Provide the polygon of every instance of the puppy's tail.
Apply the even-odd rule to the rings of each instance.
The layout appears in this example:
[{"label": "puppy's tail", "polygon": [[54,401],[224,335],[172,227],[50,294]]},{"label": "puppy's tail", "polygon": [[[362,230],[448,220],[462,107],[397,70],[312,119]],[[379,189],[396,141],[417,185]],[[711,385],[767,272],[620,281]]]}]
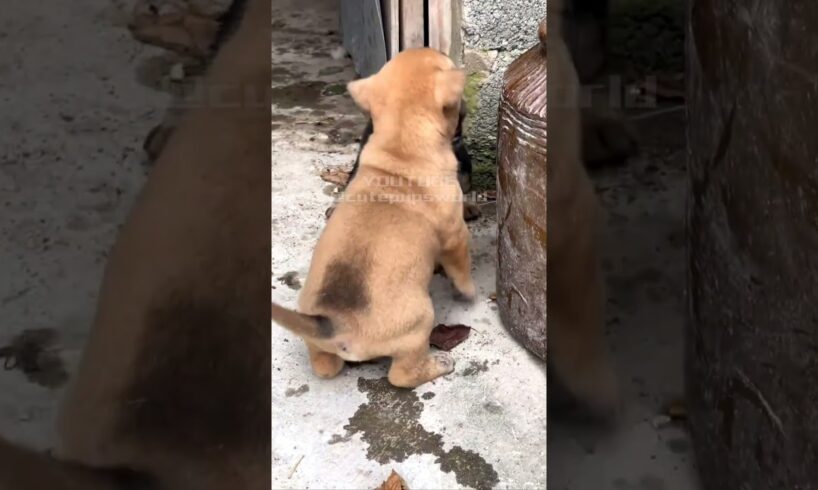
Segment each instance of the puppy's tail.
[{"label": "puppy's tail", "polygon": [[272,319],[277,323],[300,336],[304,337],[320,339],[327,339],[332,337],[335,332],[332,324],[326,317],[306,315],[280,306],[272,302]]},{"label": "puppy's tail", "polygon": [[156,487],[155,482],[129,471],[93,469],[76,464],[59,461],[50,456],[17,446],[0,437],[0,490],[123,490],[137,488],[151,489]]}]

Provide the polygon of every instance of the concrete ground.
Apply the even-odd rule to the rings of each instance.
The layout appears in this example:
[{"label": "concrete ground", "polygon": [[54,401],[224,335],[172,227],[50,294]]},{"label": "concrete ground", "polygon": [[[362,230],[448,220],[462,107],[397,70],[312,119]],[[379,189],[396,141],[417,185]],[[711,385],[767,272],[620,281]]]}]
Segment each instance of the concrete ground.
[{"label": "concrete ground", "polygon": [[[133,40],[125,27],[131,14],[124,2],[105,0],[79,0],[69,3],[35,0],[10,4],[0,20],[0,104],[0,201],[3,207],[0,216],[0,351],[11,344],[42,345],[46,350],[34,359],[0,360],[0,407],[0,434],[40,450],[53,445],[55,407],[65,383],[77,360],[91,322],[104,260],[117,230],[146,176],[141,143],[152,126],[160,121],[171,97],[152,87],[150,67],[161,65],[166,53]],[[29,362],[37,363],[42,370],[32,373]],[[72,55],[65,56],[69,44]]]},{"label": "concrete ground", "polygon": [[[339,377],[325,382],[312,375],[302,341],[277,326],[273,331],[273,487],[283,489],[322,488],[375,488],[394,468],[413,489],[486,488],[541,488],[545,486],[546,387],[543,367],[512,340],[500,325],[495,305],[487,299],[494,290],[495,225],[490,209],[487,217],[474,224],[474,275],[480,297],[473,306],[452,301],[451,286],[437,276],[432,288],[438,323],[468,325],[474,328],[470,337],[452,351],[456,361],[456,372],[413,391],[393,389],[386,380],[386,363],[347,367]],[[273,183],[273,276],[303,279],[308,269],[311,252],[325,222],[324,211],[333,202],[332,187],[318,177],[321,169],[351,166],[365,121],[346,94],[343,85],[354,77],[351,60],[330,58],[330,52],[340,44],[334,1],[314,1],[307,8],[296,2],[280,6],[274,16],[280,28],[274,32]],[[299,286],[273,279],[273,300],[294,307]]]},{"label": "concrete ground", "polygon": [[695,490],[699,488],[690,439],[682,423],[667,421],[668,407],[683,396],[683,327],[686,305],[686,267],[684,223],[686,184],[684,112],[677,111],[635,122],[642,145],[642,154],[621,168],[600,170],[592,173],[607,213],[603,242],[603,268],[607,277],[608,293],[607,333],[621,379],[626,407],[620,426],[612,432],[549,418],[549,490]]}]

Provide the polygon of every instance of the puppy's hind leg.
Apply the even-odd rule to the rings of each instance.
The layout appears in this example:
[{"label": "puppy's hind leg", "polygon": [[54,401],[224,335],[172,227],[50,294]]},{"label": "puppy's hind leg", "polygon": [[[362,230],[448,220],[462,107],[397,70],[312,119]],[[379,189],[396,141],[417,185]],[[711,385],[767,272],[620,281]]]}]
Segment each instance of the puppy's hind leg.
[{"label": "puppy's hind leg", "polygon": [[388,377],[391,384],[398,387],[414,388],[439,377],[449,374],[454,371],[454,360],[447,352],[430,352],[429,338],[434,322],[434,313],[430,303],[429,310],[417,326],[408,334],[395,340],[395,345],[399,346],[399,350],[392,354],[392,363],[389,370]]},{"label": "puppy's hind leg", "polygon": [[464,223],[458,236],[450,241],[446,246],[442,252],[439,261],[447,276],[451,279],[454,286],[462,297],[468,301],[473,301],[476,294],[476,290],[471,273],[471,260],[469,250],[469,233]]},{"label": "puppy's hind leg", "polygon": [[334,354],[322,351],[308,342],[307,343],[309,357],[313,372],[319,377],[325,379],[331,379],[338,375],[344,367],[344,360],[338,356]]}]

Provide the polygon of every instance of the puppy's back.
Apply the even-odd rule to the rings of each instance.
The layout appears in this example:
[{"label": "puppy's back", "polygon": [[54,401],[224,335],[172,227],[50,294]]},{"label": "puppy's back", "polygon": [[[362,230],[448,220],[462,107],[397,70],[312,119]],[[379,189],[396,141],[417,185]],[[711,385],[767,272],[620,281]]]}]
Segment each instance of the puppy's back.
[{"label": "puppy's back", "polygon": [[[379,307],[381,302],[391,302],[407,294],[407,289],[417,284],[427,284],[434,269],[430,267],[437,244],[436,231],[424,214],[408,212],[404,205],[373,201],[369,202],[350,202],[340,205],[328,223],[315,250],[307,279],[302,290],[300,308],[306,313],[327,315],[353,313]],[[356,199],[353,188],[351,199]]]}]

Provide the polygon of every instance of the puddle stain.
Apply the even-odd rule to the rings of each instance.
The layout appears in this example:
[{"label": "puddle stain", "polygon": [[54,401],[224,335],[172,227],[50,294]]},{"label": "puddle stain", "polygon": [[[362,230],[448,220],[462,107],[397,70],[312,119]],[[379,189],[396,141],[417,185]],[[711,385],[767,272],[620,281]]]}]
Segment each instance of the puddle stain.
[{"label": "puddle stain", "polygon": [[288,388],[285,392],[285,397],[299,397],[304,394],[308,392],[310,388],[306,383],[297,388]]},{"label": "puddle stain", "polygon": [[680,438],[668,440],[667,442],[667,446],[673,453],[678,454],[685,454],[689,451],[690,447],[690,443],[688,440]]},{"label": "puddle stain", "polygon": [[7,370],[16,369],[22,371],[28,380],[43,387],[54,389],[64,385],[68,378],[68,374],[64,364],[58,353],[59,349],[55,346],[58,333],[52,328],[37,329],[25,330],[12,339],[11,343],[0,348],[0,358],[3,368]]},{"label": "puddle stain", "polygon": [[644,475],[639,481],[637,485],[624,478],[617,478],[612,481],[612,488],[615,490],[665,490],[666,486],[664,480],[652,475]]},{"label": "puddle stain", "polygon": [[322,92],[327,85],[327,82],[317,81],[305,81],[283,86],[275,87],[271,88],[271,96],[273,104],[280,108],[285,108],[304,107],[309,108],[318,106],[322,98]]},{"label": "puddle stain", "polygon": [[[430,454],[436,456],[435,462],[439,464],[442,471],[454,474],[458,484],[478,489],[492,488],[500,482],[497,472],[479,453],[456,446],[447,451],[443,449],[443,435],[426,430],[420,423],[419,419],[424,407],[414,390],[394,388],[386,377],[378,379],[358,378],[358,390],[367,395],[368,402],[361,405],[345,427],[347,439],[358,433],[367,445],[367,458],[382,464],[393,462],[402,462],[412,455]],[[343,436],[333,436],[332,442],[340,442]]]},{"label": "puddle stain", "polygon": [[484,361],[480,363],[476,361],[471,361],[468,367],[467,367],[462,371],[461,375],[466,377],[471,376],[475,376],[481,373],[489,371],[488,361]]},{"label": "puddle stain", "polygon": [[300,281],[298,277],[298,273],[295,271],[290,271],[277,278],[280,283],[287,286],[291,289],[295,290],[299,290],[302,286]]}]

